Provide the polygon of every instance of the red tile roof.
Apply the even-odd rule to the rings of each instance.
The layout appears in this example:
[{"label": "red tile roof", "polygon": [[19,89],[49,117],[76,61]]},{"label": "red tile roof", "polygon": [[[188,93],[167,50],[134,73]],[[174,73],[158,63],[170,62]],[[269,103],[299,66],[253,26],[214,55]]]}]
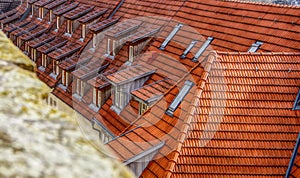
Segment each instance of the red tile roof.
[{"label": "red tile roof", "polygon": [[65,40],[61,38],[56,38],[50,42],[46,43],[43,45],[37,48],[38,51],[44,54],[47,54],[55,50],[60,47],[61,47],[67,43],[67,40]]},{"label": "red tile roof", "polygon": [[65,6],[62,6],[54,11],[53,12],[54,15],[59,16],[60,16],[72,10],[78,6],[80,4],[77,2],[72,2],[74,3],[63,5]]},{"label": "red tile roof", "polygon": [[170,88],[174,85],[173,81],[168,79],[164,79],[159,81],[158,81],[145,86],[131,92],[132,95],[137,98],[149,104],[154,101],[160,97]]},{"label": "red tile roof", "polygon": [[26,22],[22,21],[20,22],[18,22],[14,24],[10,24],[3,29],[4,32],[11,33],[13,31],[18,30],[16,29],[21,28],[29,24],[31,22],[25,21]]},{"label": "red tile roof", "polygon": [[40,26],[36,28],[28,33],[26,33],[20,36],[19,38],[25,41],[28,41],[36,37],[41,35],[47,31],[48,29],[42,26]]},{"label": "red tile roof", "polygon": [[46,5],[54,2],[56,0],[40,0],[36,2],[33,4],[39,7],[43,7],[46,6]]},{"label": "red tile roof", "polygon": [[86,14],[90,12],[94,9],[94,6],[91,6],[81,5],[63,15],[66,18],[71,20],[75,20],[81,17],[81,16]]},{"label": "red tile roof", "polygon": [[28,46],[29,46],[35,49],[36,48],[37,48],[45,44],[46,44],[51,41],[55,39],[55,35],[51,35],[45,34],[37,38],[35,38],[28,42]]},{"label": "red tile roof", "polygon": [[46,9],[53,9],[67,2],[69,0],[56,0],[44,6]]},{"label": "red tile roof", "polygon": [[133,81],[139,78],[142,78],[150,75],[154,73],[156,69],[146,65],[139,65],[130,67],[127,68],[122,70],[108,76],[105,77],[112,83],[116,85],[119,85]]},{"label": "red tile roof", "polygon": [[[146,100],[160,94],[164,95],[141,118],[138,114],[138,102],[134,100],[118,115],[110,109],[112,102],[112,97],[107,100],[97,113],[88,107],[91,101],[91,93],[87,93],[82,101],[72,98],[71,92],[65,92],[57,86],[53,92],[90,120],[95,118],[112,133],[119,137],[108,144],[121,160],[125,161],[162,142],[166,143],[144,171],[142,177],[180,177],[255,176],[284,176],[300,126],[298,116],[300,112],[291,110],[300,83],[298,70],[300,62],[298,53],[224,53],[212,54],[206,58],[211,50],[232,51],[247,51],[255,41],[263,41],[259,51],[276,51],[299,52],[300,36],[299,22],[300,8],[274,5],[261,5],[236,1],[210,0],[165,1],[143,0],[126,0],[117,12],[115,18],[121,17],[119,24],[107,31],[107,35],[115,37],[125,36],[134,42],[144,37],[143,29],[153,29],[162,27],[157,36],[142,50],[145,54],[135,58],[132,67],[141,63],[144,67],[157,69],[142,88],[131,93],[140,99]],[[130,78],[139,77],[141,73],[127,73],[128,67],[123,65],[128,59],[128,46],[125,44],[113,60],[104,57],[106,42],[102,40],[94,53],[90,52],[91,58],[81,62],[77,53],[59,65],[63,69],[73,73],[76,78],[84,79],[93,88],[108,87],[109,83],[102,78],[108,78],[115,83],[123,82]],[[62,7],[53,13],[59,16],[63,15],[72,19],[79,19],[83,23],[101,10],[108,9],[101,19],[105,21],[93,25],[90,29],[97,34],[118,21],[111,19],[105,20],[117,6],[120,1],[116,0],[102,2],[98,0],[92,1],[76,0],[77,2]],[[40,47],[39,51],[46,54],[68,43],[72,42],[84,47],[91,38],[92,34],[88,34],[85,42],[79,42],[81,28],[77,28],[72,37],[63,36],[55,39],[47,39],[47,35],[30,42],[29,46],[39,47],[43,42],[51,42]],[[186,80],[192,80],[196,84],[184,99],[175,112],[173,118],[164,113]],[[209,36],[215,38],[196,64],[191,60]],[[178,23],[182,22],[183,26],[170,41],[164,50],[158,50],[160,46]],[[45,73],[40,73],[40,78],[54,88],[59,80],[54,80]],[[184,59],[179,58],[193,40],[198,41]],[[58,32],[52,32],[48,34],[63,35],[67,23],[65,21]],[[162,89],[159,81],[168,77],[174,84],[168,83]],[[297,160],[291,175],[297,176]],[[91,13],[81,11],[86,8],[91,11],[88,7],[95,7]],[[149,16],[151,18],[137,19],[138,16]],[[129,33],[125,32],[128,28],[136,29]],[[8,21],[19,19],[10,16]],[[124,20],[135,18],[131,23]],[[66,53],[69,47],[62,47]],[[163,19],[154,17],[163,15]],[[109,65],[102,69],[104,63]],[[212,64],[214,57],[218,59]],[[78,61],[80,65],[75,71]],[[98,75],[101,68],[102,75]]]},{"label": "red tile roof", "polygon": [[37,28],[38,25],[33,23],[30,23],[25,26],[21,28],[16,29],[15,31],[11,32],[11,35],[13,35],[17,37],[18,37],[26,33],[29,33],[32,29],[33,31],[36,27]]},{"label": "red tile roof", "polygon": [[190,0],[184,3],[174,18],[195,28],[204,36],[213,36],[215,39],[212,44],[215,50],[236,51],[246,51],[256,40],[264,42],[261,48],[262,51],[299,51],[298,47],[300,30],[298,27],[297,23],[300,12],[299,7],[285,7],[274,5],[258,5],[254,3],[230,2],[218,0],[214,1],[208,0],[204,1]]},{"label": "red tile roof", "polygon": [[284,176],[300,127],[299,111],[292,111],[293,104],[300,84],[299,72],[298,69],[300,65],[300,54],[266,53],[258,53],[254,54],[244,53],[220,53],[218,62],[214,64],[211,70],[208,82],[205,86],[199,102],[199,106],[191,123],[188,134],[183,144],[173,172],[172,177],[193,176],[219,176],[223,175],[232,176]]},{"label": "red tile roof", "polygon": [[107,19],[97,23],[89,27],[89,28],[92,32],[97,34],[102,31],[106,28],[113,25],[119,21],[119,18],[114,18],[110,19]]},{"label": "red tile roof", "polygon": [[100,17],[106,13],[108,9],[104,9],[100,11],[94,11],[87,14],[83,16],[78,19],[77,19],[80,23],[84,24],[89,23],[95,20]]},{"label": "red tile roof", "polygon": [[53,51],[47,55],[53,59],[60,61],[65,58],[72,55],[73,54],[77,52],[78,52],[78,51],[81,47],[81,45],[77,44],[70,43],[66,45],[61,47],[62,48],[58,48],[54,51]]}]

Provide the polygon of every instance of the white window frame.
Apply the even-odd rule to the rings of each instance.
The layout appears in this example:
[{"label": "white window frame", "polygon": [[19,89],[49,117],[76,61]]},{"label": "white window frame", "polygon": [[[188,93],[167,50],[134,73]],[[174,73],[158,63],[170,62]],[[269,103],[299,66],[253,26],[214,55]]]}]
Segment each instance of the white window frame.
[{"label": "white window frame", "polygon": [[95,48],[96,48],[97,42],[97,34],[94,33],[93,36],[92,47]]},{"label": "white window frame", "polygon": [[110,47],[111,39],[108,38],[107,41],[107,54],[110,55],[111,51]]},{"label": "white window frame", "polygon": [[57,16],[56,19],[56,29],[59,30],[60,26],[60,16]]},{"label": "white window frame", "polygon": [[50,8],[49,15],[50,13],[49,18],[49,22],[52,22],[53,18],[53,10],[51,9]]},{"label": "white window frame", "polygon": [[86,32],[87,28],[86,30],[86,24],[82,24],[82,37],[84,40],[86,36]]},{"label": "white window frame", "polygon": [[142,115],[149,107],[146,103],[142,102],[139,102],[139,115]]},{"label": "white window frame", "polygon": [[52,62],[53,60],[52,64],[53,62],[53,72],[55,75],[59,75],[60,71],[59,70],[59,61],[57,61],[53,59]]},{"label": "white window frame", "polygon": [[42,54],[42,67],[46,68],[47,66],[47,55],[46,54]]},{"label": "white window frame", "polygon": [[36,61],[36,51],[37,53],[36,49],[32,48],[31,49],[31,57],[33,61]]},{"label": "white window frame", "polygon": [[98,97],[98,93],[96,88],[93,88],[93,104],[97,106],[98,106],[97,103],[98,105],[98,100],[97,102]]},{"label": "white window frame", "polygon": [[73,33],[73,21],[71,20],[67,20],[67,29],[66,33],[71,34]]},{"label": "white window frame", "polygon": [[129,48],[129,60],[128,58],[129,62],[133,63],[131,62],[133,62],[134,54],[134,47],[130,45]]},{"label": "white window frame", "polygon": [[81,81],[80,84],[80,96],[83,97],[84,96],[85,86],[85,82]]}]

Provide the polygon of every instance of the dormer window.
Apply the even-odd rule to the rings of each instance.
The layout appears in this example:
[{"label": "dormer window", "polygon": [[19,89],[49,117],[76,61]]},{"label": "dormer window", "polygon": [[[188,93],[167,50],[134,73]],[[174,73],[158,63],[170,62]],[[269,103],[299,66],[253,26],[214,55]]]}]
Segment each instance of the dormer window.
[{"label": "dormer window", "polygon": [[73,33],[73,22],[71,20],[67,20],[67,22],[66,33],[71,34]]},{"label": "dormer window", "polygon": [[45,70],[47,66],[47,55],[46,54],[42,54],[42,66]]},{"label": "dormer window", "polygon": [[113,106],[110,108],[113,110],[118,114],[124,109],[131,99],[131,91],[132,91],[140,87],[148,80],[149,76],[155,72],[155,70],[150,68],[148,68],[145,66],[137,65],[139,66],[130,67],[108,76],[105,78],[112,84],[113,88],[112,90],[113,100]]},{"label": "dormer window", "polygon": [[60,74],[59,61],[53,60],[52,59],[53,70],[54,71],[52,71],[54,75],[58,76]]},{"label": "dormer window", "polygon": [[139,105],[139,115],[142,115],[149,107],[146,103],[142,102],[140,102]]},{"label": "dormer window", "polygon": [[84,94],[86,83],[83,81],[79,79],[76,79],[76,93],[81,99],[84,95]]},{"label": "dormer window", "polygon": [[82,33],[81,34],[81,40],[84,40],[86,36],[86,35],[88,32],[88,26],[92,25],[94,22],[98,20],[101,16],[107,12],[107,9],[105,9],[101,11],[94,11],[85,15],[78,19],[78,20],[81,24]]},{"label": "dormer window", "polygon": [[31,48],[31,57],[34,62],[36,62],[37,58],[37,50],[33,48]]},{"label": "dormer window", "polygon": [[64,14],[69,12],[69,11],[74,9],[75,8],[80,4],[76,2],[75,2],[73,3],[72,3],[68,5],[60,7],[60,8],[53,11],[53,14],[56,15],[56,27],[55,31],[58,31],[60,29],[60,25],[62,24],[64,20],[64,16],[63,16]]},{"label": "dormer window", "polygon": [[[93,33],[92,49],[93,48],[94,48],[94,50],[97,44],[97,34],[98,34],[104,30],[106,28],[112,25],[113,25],[118,22],[119,18],[116,19],[108,19],[103,21],[99,23],[97,23],[93,25],[90,27],[89,28]],[[107,54],[109,54],[108,52]]]},{"label": "dormer window", "polygon": [[98,107],[100,107],[101,99],[101,90],[100,92],[97,88],[93,88],[93,104],[97,106]]},{"label": "dormer window", "polygon": [[92,104],[98,108],[98,109],[102,107],[102,106],[109,97],[110,96],[110,92],[111,92],[109,87],[107,87],[103,89],[99,90],[101,89],[95,87],[94,89],[93,87],[93,102]]},{"label": "dormer window", "polygon": [[91,11],[93,10],[94,6],[80,5],[80,6],[70,11],[63,15],[67,20],[67,24],[66,33],[72,35],[74,31],[79,25],[79,24],[76,20],[83,16],[87,14]]},{"label": "dormer window", "polygon": [[65,70],[62,70],[62,85],[66,87],[68,87],[70,80],[70,73]]},{"label": "dormer window", "polygon": [[39,12],[38,17],[39,19],[43,19],[44,17],[44,8],[43,7],[39,7]]},{"label": "dormer window", "polygon": [[134,53],[134,46],[129,46],[129,54],[128,59],[130,63],[133,63]]},{"label": "dormer window", "polygon": [[129,21],[131,22],[125,22],[116,26],[108,31],[106,34],[106,41],[107,45],[106,50],[107,55],[113,58],[117,55],[119,51],[123,46],[131,34],[135,33],[141,24],[141,22],[133,21]]},{"label": "dormer window", "polygon": [[150,28],[150,27],[143,30],[137,32],[132,35],[127,39],[128,47],[128,61],[130,64],[134,62],[134,57],[138,56],[140,53],[148,43],[154,36],[156,34],[159,32],[160,28]]},{"label": "dormer window", "polygon": [[53,12],[53,11],[57,9],[58,7],[67,2],[67,0],[56,0],[54,1],[53,1],[44,6],[45,9],[49,10],[49,20],[48,18],[49,23],[53,21],[53,15],[54,17]]},{"label": "dormer window", "polygon": [[164,79],[162,80],[161,80],[139,88],[138,89],[131,92],[132,97],[139,102],[139,114],[141,115],[159,99],[160,99],[167,90],[171,88],[170,87],[174,85],[174,83],[169,79]]}]

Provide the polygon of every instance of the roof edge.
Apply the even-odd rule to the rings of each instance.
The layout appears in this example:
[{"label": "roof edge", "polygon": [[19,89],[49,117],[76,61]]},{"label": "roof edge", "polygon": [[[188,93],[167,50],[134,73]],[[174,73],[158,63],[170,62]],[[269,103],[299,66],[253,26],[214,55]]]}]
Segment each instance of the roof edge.
[{"label": "roof edge", "polygon": [[257,2],[242,0],[217,0],[219,1],[223,1],[232,2],[239,3],[248,4],[261,5],[265,6],[278,7],[292,8],[299,9],[300,7],[300,6],[287,5],[279,4],[267,3],[261,2]]},{"label": "roof edge", "polygon": [[168,167],[166,169],[167,172],[166,175],[167,178],[170,178],[174,169],[176,165],[177,160],[180,154],[181,149],[184,142],[187,136],[191,121],[192,121],[197,107],[199,104],[202,93],[204,88],[212,66],[217,57],[217,53],[213,50],[206,58],[206,63],[204,66],[204,70],[201,75],[201,79],[199,83],[195,86],[197,87],[194,95],[193,100],[189,107],[188,111],[189,111],[184,121],[184,123],[181,129],[180,128],[181,132],[179,136],[177,141],[180,143],[178,145],[174,151],[175,156],[174,157],[175,159],[169,163]]},{"label": "roof edge", "polygon": [[272,56],[277,55],[275,56],[282,55],[290,55],[295,56],[300,55],[300,52],[253,52],[255,53],[251,52],[228,52],[220,51],[216,51],[216,54],[219,55],[251,55],[255,56],[259,55],[264,56]]}]

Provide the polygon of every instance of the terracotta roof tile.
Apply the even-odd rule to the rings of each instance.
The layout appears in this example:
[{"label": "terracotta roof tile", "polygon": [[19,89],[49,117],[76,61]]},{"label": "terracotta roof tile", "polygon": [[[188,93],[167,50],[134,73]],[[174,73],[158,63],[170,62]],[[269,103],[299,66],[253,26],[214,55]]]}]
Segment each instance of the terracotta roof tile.
[{"label": "terracotta roof tile", "polygon": [[43,45],[37,48],[38,51],[44,54],[47,54],[55,50],[60,47],[61,47],[67,43],[67,40],[65,40],[60,38],[56,38],[50,42]]},{"label": "terracotta roof tile", "polygon": [[[235,176],[239,175],[258,176],[284,176],[291,153],[300,125],[296,112],[291,110],[300,83],[295,77],[297,73],[289,72],[285,67],[295,67],[300,64],[300,59],[298,54],[287,54],[258,53],[254,54],[244,53],[219,53],[219,57],[221,65],[214,65],[210,73],[209,81],[206,85],[202,94],[196,116],[191,124],[189,133],[183,145],[172,177],[177,177],[198,174],[202,176],[222,175]],[[217,111],[214,115],[213,106],[217,104],[220,108],[223,101],[224,115]],[[221,69],[225,69],[223,80],[218,79]],[[218,82],[218,86],[220,86],[220,82],[224,82],[224,87],[215,88],[214,81]],[[263,79],[258,83],[246,83],[252,79],[257,81]],[[255,64],[259,66],[261,70],[256,71]],[[211,99],[215,97],[219,98],[217,102]],[[260,171],[255,171],[249,167],[254,166],[255,170],[259,169]],[[279,82],[283,78],[287,80],[283,82]],[[267,79],[272,77],[273,82]],[[234,66],[236,63],[240,67]],[[287,99],[287,94],[291,96]]]},{"label": "terracotta roof tile", "polygon": [[79,5],[79,6],[63,15],[64,17],[68,19],[73,20],[77,19],[86,14],[90,12],[94,9],[94,6]]},{"label": "terracotta roof tile", "polygon": [[59,48],[58,48],[54,51],[53,51],[47,55],[53,59],[60,61],[67,57],[72,55],[78,51],[81,47],[81,46],[77,44],[73,44],[71,43],[66,45]]},{"label": "terracotta roof tile", "polygon": [[37,48],[45,44],[46,44],[51,41],[55,39],[55,35],[54,35],[45,34],[37,38],[35,38],[28,42],[28,46],[29,46],[35,49],[36,48]]},{"label": "terracotta roof tile", "polygon": [[23,22],[25,21],[21,22],[19,22],[12,24],[10,24],[3,29],[4,32],[11,33],[13,31],[18,30],[16,29],[21,28],[29,24],[31,22],[27,21]]},{"label": "terracotta roof tile", "polygon": [[83,16],[78,19],[77,20],[81,23],[88,23],[95,20],[95,19],[99,18],[104,14],[106,13],[108,9],[104,9],[101,11],[94,11],[87,14]]},{"label": "terracotta roof tile", "polygon": [[300,146],[297,151],[295,161],[294,159],[294,164],[291,171],[291,177],[296,178],[300,176],[300,168],[299,170],[300,166]]},{"label": "terracotta roof tile", "polygon": [[145,86],[131,92],[132,95],[138,98],[147,103],[151,103],[156,98],[157,100],[159,96],[160,98],[173,84],[173,82],[171,80],[165,79]]},{"label": "terracotta roof tile", "polygon": [[56,0],[44,6],[46,9],[53,9],[67,2],[69,0]]},{"label": "terracotta roof tile", "polygon": [[13,10],[0,14],[0,20],[2,20],[10,16],[14,15],[17,11],[17,9],[13,9]]},{"label": "terracotta roof tile", "polygon": [[35,29],[35,27],[36,29],[38,25],[33,23],[29,23],[29,24],[21,28],[19,28],[16,30],[12,32],[11,31],[11,35],[13,35],[17,37],[18,37],[24,34],[29,32],[30,31]]},{"label": "terracotta roof tile", "polygon": [[60,16],[72,10],[78,6],[79,4],[78,2],[74,2],[70,4],[68,4],[63,6],[58,9],[57,9],[54,11],[53,12],[54,15],[59,16]]},{"label": "terracotta roof tile", "polygon": [[149,75],[155,72],[155,68],[152,68],[145,65],[137,65],[139,66],[128,67],[128,68],[117,72],[108,76],[105,77],[112,83],[119,85],[119,84],[134,80],[135,80],[138,78],[144,77]]},{"label": "terracotta roof tile", "polygon": [[53,2],[55,1],[53,0],[40,0],[36,2],[33,4],[39,7],[44,7],[44,6]]},{"label": "terracotta roof tile", "polygon": [[105,34],[112,37],[117,38],[133,30],[138,28],[141,24],[141,22],[135,20],[131,20],[129,21],[128,21],[118,24],[112,28],[108,30]]},{"label": "terracotta roof tile", "polygon": [[25,41],[28,41],[36,37],[41,35],[47,31],[48,29],[42,26],[41,26],[37,27],[37,28],[33,30],[28,33],[26,33],[20,36],[19,38]]},{"label": "terracotta roof tile", "polygon": [[113,25],[119,21],[119,18],[114,18],[110,19],[107,19],[93,25],[88,28],[92,31],[92,32],[97,34],[98,33],[110,26]]}]

